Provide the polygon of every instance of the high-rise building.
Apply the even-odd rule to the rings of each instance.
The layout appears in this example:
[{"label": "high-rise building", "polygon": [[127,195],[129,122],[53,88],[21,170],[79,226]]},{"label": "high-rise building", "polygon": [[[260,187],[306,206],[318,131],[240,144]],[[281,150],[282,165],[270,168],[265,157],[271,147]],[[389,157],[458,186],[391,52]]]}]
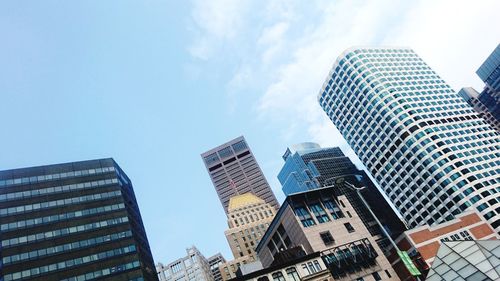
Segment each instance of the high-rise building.
[{"label": "high-rise building", "polygon": [[98,279],[103,280],[158,280],[156,274],[153,260],[131,181],[113,159],[95,160],[10,170],[0,172],[0,219],[1,257],[0,278],[5,281],[16,280],[65,280],[69,281]]},{"label": "high-rise building", "polygon": [[239,194],[252,193],[271,205],[276,209],[280,208],[273,192],[259,166],[252,152],[248,146],[243,136],[241,136],[206,152],[201,155],[225,212],[227,213],[230,198]]},{"label": "high-rise building", "polygon": [[241,195],[237,195],[230,198],[228,209],[228,230],[225,231],[225,235],[233,255],[235,259],[225,263],[220,267],[223,279],[226,280],[236,277],[237,271],[244,265],[250,265],[258,260],[255,249],[260,240],[264,234],[275,215],[276,211],[273,206],[261,199],[251,193],[246,193]]},{"label": "high-rise building", "polygon": [[207,259],[211,270],[214,281],[222,281],[223,279],[219,267],[226,262],[225,258],[223,257],[221,253],[218,253],[212,256]]},{"label": "high-rise building", "polygon": [[337,194],[346,196],[352,206],[371,234],[375,236],[378,244],[384,249],[389,245],[389,242],[383,234],[379,226],[352,186],[357,188],[366,187],[361,192],[370,205],[375,214],[389,232],[393,238],[398,237],[407,228],[383,196],[364,171],[358,169],[354,164],[338,147],[328,148],[323,148],[318,144],[309,142],[307,143],[301,143],[288,148],[283,156],[285,163],[278,175],[278,179],[282,185],[283,192],[287,195],[291,194],[334,185]]},{"label": "high-rise building", "polygon": [[[399,280],[386,257],[382,253],[382,251],[357,215],[350,203],[344,195],[338,195],[334,187],[316,189],[288,195],[278,212],[255,250],[264,268],[271,267],[281,259],[286,251],[296,248],[300,248],[307,254],[320,253],[321,258],[333,277],[340,280]],[[318,265],[317,271],[322,271],[322,266]],[[311,271],[314,271],[315,264],[311,264]],[[304,266],[307,270],[310,266],[307,262]]]},{"label": "high-rise building", "polygon": [[229,229],[224,232],[234,257],[237,258],[249,255],[255,260],[256,258],[255,248],[275,215],[276,211],[270,204],[250,193],[235,196],[230,199],[228,210],[228,223]]},{"label": "high-rise building", "polygon": [[479,94],[475,89],[468,87],[462,88],[459,93],[484,119],[498,131],[500,132],[500,43],[490,56],[486,60],[476,72],[485,84],[483,91]]},{"label": "high-rise building", "polygon": [[407,48],[353,48],[344,52],[334,64],[318,97],[321,106],[352,148],[411,227],[426,224],[431,225],[452,219],[458,214],[470,208],[476,208],[496,230],[500,232],[500,199],[499,195],[500,181],[500,135],[479,116],[413,51]]},{"label": "high-rise building", "polygon": [[163,265],[162,263],[157,263],[156,268],[158,276],[160,281],[194,280],[199,281],[214,281],[208,260],[207,260],[195,246],[192,247],[187,249],[186,250],[187,255],[172,262],[167,265]]}]

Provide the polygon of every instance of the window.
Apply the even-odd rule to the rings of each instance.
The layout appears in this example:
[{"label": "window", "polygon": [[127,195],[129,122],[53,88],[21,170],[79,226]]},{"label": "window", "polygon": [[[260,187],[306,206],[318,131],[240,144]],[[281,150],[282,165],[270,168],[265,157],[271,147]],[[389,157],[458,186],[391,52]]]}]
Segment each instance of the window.
[{"label": "window", "polygon": [[385,272],[390,279],[392,277],[388,270],[385,270]]},{"label": "window", "polygon": [[259,281],[269,281],[269,280],[267,276],[263,276],[261,277],[260,277],[256,280]]},{"label": "window", "polygon": [[344,223],[345,228],[346,228],[349,233],[355,232],[355,230],[350,223]]},{"label": "window", "polygon": [[372,275],[376,281],[382,280],[382,279],[378,272],[374,272],[373,274],[372,272]]},{"label": "window", "polygon": [[272,274],[272,277],[274,281],[285,281],[285,279],[282,273],[280,272],[276,272]]},{"label": "window", "polygon": [[287,269],[286,268],[286,272],[288,276],[291,281],[299,281],[300,279],[296,270],[294,267],[292,267]]},{"label": "window", "polygon": [[328,246],[334,243],[335,241],[332,236],[330,232],[328,231],[320,233],[320,236],[326,246]]}]

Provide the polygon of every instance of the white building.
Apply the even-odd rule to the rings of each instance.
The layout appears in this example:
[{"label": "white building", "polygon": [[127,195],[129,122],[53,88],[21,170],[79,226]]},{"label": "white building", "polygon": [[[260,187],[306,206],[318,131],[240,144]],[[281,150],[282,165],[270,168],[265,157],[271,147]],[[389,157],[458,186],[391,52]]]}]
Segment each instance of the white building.
[{"label": "white building", "polygon": [[352,48],[342,53],[333,66],[318,96],[320,105],[368,169],[411,227],[424,224],[434,224],[450,219],[469,208],[476,208],[496,230],[500,232],[500,136],[413,51],[407,48]]},{"label": "white building", "polygon": [[186,249],[187,256],[179,259],[167,265],[163,265],[162,263],[158,263],[156,266],[157,273],[160,281],[213,281],[212,273],[207,259],[201,254],[197,248],[193,246],[193,247]]}]

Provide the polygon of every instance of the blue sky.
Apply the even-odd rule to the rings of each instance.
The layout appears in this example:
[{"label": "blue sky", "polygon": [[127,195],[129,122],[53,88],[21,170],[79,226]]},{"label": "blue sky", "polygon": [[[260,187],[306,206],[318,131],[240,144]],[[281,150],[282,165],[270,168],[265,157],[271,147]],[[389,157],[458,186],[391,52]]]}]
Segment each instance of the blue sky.
[{"label": "blue sky", "polygon": [[155,260],[166,263],[185,254],[185,248],[195,244],[207,257],[219,251],[231,258],[223,232],[227,227],[225,215],[199,156],[202,152],[240,135],[245,136],[280,201],[284,198],[276,176],[282,164],[281,156],[288,145],[304,141],[316,141],[325,146],[338,145],[356,160],[339,134],[316,103],[316,96],[335,58],[346,48],[357,45],[399,45],[412,47],[455,89],[465,86],[483,87],[474,72],[499,42],[498,15],[500,1],[246,1],[215,0],[171,1],[4,1],[0,2],[0,117],[2,134],[0,140],[0,170],[113,156],[132,179]]}]

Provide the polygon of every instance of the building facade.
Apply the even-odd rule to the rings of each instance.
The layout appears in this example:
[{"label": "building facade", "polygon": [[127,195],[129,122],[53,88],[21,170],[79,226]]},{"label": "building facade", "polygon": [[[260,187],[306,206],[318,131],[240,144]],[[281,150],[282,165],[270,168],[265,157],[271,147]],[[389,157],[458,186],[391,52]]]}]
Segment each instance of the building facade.
[{"label": "building facade", "polygon": [[274,263],[269,267],[250,272],[234,278],[231,281],[249,280],[254,281],[268,281],[272,280],[287,281],[332,281],[334,280],[323,260],[318,252],[306,255],[299,246],[299,255],[289,254],[289,250],[283,252],[284,256],[290,256]]},{"label": "building facade", "polygon": [[194,245],[193,247],[186,249],[187,255],[172,262],[167,265],[163,265],[162,263],[158,263],[156,266],[157,273],[160,281],[186,281],[190,280],[197,281],[213,281],[212,270],[210,269],[210,265],[208,261]]},{"label": "building facade", "polygon": [[217,253],[207,259],[211,270],[214,281],[221,281],[223,280],[221,272],[219,268],[220,266],[226,262],[226,260],[222,255],[221,253]]},{"label": "building facade", "polygon": [[91,280],[99,278],[103,280],[157,280],[153,260],[131,181],[113,159],[94,160],[11,170],[0,171],[0,218],[1,258],[0,275],[4,281],[17,280]]},{"label": "building facade", "polygon": [[481,95],[483,94],[477,92],[474,88],[468,87],[464,87],[457,93],[470,105],[471,105],[478,114],[497,131],[500,132],[500,110],[494,115],[495,112],[493,107],[491,111],[481,100],[480,97],[486,97]]},{"label": "building facade", "polygon": [[353,187],[357,188],[366,187],[361,192],[363,196],[368,202],[377,217],[394,238],[398,237],[407,228],[375,185],[364,171],[358,169],[350,159],[344,155],[340,148],[336,147],[330,148],[321,148],[320,145],[313,143],[302,143],[287,149],[283,157],[285,163],[278,175],[278,178],[283,187],[283,192],[288,195],[298,192],[302,192],[322,187],[334,186],[338,195],[345,195],[364,224],[369,231],[376,239],[378,244],[384,249],[389,245],[389,242],[383,234],[380,228],[371,214]]},{"label": "building facade", "polygon": [[223,207],[227,215],[229,202],[230,198],[239,194],[252,193],[273,206],[277,211],[279,204],[275,196],[246,141],[243,136],[241,136],[206,152],[201,155],[207,170]]},{"label": "building facade", "polygon": [[318,97],[321,106],[401,214],[410,227],[427,224],[431,225],[452,219],[469,208],[477,209],[496,231],[500,231],[500,202],[499,198],[500,174],[499,134],[467,104],[420,58],[409,48],[353,48],[346,51],[338,58],[328,76]]},{"label": "building facade", "polygon": [[255,249],[274,217],[276,213],[275,208],[253,194],[248,193],[231,197],[228,207],[228,230],[225,231],[225,235],[233,255],[234,259],[221,265],[221,271],[224,281],[236,277],[237,272],[241,266],[251,264],[258,260]]},{"label": "building facade", "polygon": [[287,197],[256,249],[259,258],[265,269],[270,266],[279,259],[282,252],[297,247],[302,248],[306,254],[319,253],[332,276],[338,280],[400,280],[372,236],[368,231],[344,195],[337,196],[334,188],[319,188],[310,191],[292,194]]}]

